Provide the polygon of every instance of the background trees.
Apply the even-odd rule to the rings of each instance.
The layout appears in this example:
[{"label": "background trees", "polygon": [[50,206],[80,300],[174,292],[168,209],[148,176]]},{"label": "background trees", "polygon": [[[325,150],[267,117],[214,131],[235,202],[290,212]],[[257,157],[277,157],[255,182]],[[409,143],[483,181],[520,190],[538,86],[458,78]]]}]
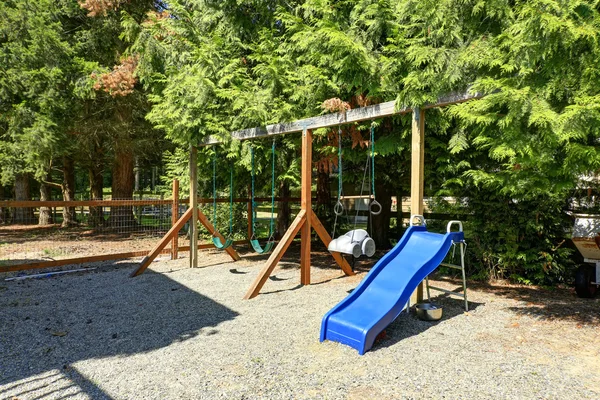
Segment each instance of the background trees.
[{"label": "background trees", "polygon": [[[164,164],[169,178],[184,174],[187,148],[214,134],[226,140],[231,130],[302,118],[334,110],[322,104],[332,98],[353,108],[396,98],[401,103],[417,107],[447,92],[469,90],[489,93],[483,100],[428,112],[426,123],[426,191],[433,209],[468,214],[472,264],[481,277],[510,277],[530,283],[563,279],[571,257],[562,242],[567,221],[562,216],[581,176],[599,169],[598,143],[599,11],[595,1],[363,0],[239,0],[137,1],[119,2],[62,0],[58,2],[13,0],[2,10],[0,96],[0,174],[4,185],[10,184],[25,199],[28,184],[43,194],[56,185],[68,199],[75,172],[87,171],[90,196],[100,198],[107,179],[112,185],[112,197],[131,197],[135,162]],[[381,199],[408,195],[409,121],[400,117],[376,122],[377,192]],[[336,170],[337,129],[315,132],[320,214],[327,222],[329,181]],[[365,159],[369,125],[342,127],[347,185],[360,182]],[[287,196],[297,187],[298,137],[278,138],[278,195]],[[235,191],[245,193],[249,169],[248,143],[229,142],[219,152],[233,164],[240,183]],[[385,211],[375,222],[374,236],[381,245],[388,241],[390,213]],[[115,210],[110,222],[132,223],[131,209]],[[269,143],[256,143],[258,165],[267,165]],[[200,168],[205,194],[209,194],[210,168]],[[91,213],[91,224],[105,223],[98,213]],[[204,148],[200,163],[210,159],[213,150]],[[445,202],[442,196],[461,200]]]},{"label": "background trees", "polygon": [[[110,171],[113,197],[131,198],[133,191],[134,156],[151,157],[152,152],[161,152],[162,138],[145,120],[147,110],[145,94],[135,88],[134,61],[124,55],[127,45],[120,38],[122,30],[120,16],[115,10],[109,9],[102,12],[91,1],[84,4],[88,9],[82,7],[75,1],[64,0],[60,1],[8,1],[1,11],[0,44],[3,72],[0,76],[1,135],[3,140],[0,146],[0,177],[4,185],[13,184],[16,199],[27,200],[37,196],[28,190],[32,183],[39,187],[41,199],[49,199],[51,187],[59,188],[63,200],[74,200],[77,168],[81,167],[88,171],[90,188],[78,188],[80,192],[87,191],[92,198],[101,199],[103,194],[103,174]],[[131,15],[140,19],[153,3],[137,1],[122,6]],[[131,211],[116,209],[109,222],[119,223],[132,218]],[[65,207],[61,222],[65,226],[76,223],[73,209]],[[95,226],[102,223],[97,210],[91,210],[90,223]],[[50,223],[49,214],[43,210],[40,214],[40,224]],[[17,214],[12,217],[17,222],[25,222],[29,217]]]}]

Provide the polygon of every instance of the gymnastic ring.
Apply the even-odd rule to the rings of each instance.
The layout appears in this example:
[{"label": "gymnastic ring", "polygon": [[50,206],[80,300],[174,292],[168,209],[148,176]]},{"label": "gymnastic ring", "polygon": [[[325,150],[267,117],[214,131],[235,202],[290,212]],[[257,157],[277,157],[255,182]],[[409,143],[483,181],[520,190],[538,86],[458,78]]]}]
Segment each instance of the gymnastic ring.
[{"label": "gymnastic ring", "polygon": [[[382,206],[381,205],[377,200],[373,200],[369,205],[369,210],[372,215],[378,215],[380,214],[382,210]],[[374,212],[373,207],[377,207],[379,208],[375,211]]]},{"label": "gymnastic ring", "polygon": [[343,214],[344,210],[344,206],[342,202],[340,201],[339,201],[335,204],[334,209],[334,211],[335,215],[340,216]]}]

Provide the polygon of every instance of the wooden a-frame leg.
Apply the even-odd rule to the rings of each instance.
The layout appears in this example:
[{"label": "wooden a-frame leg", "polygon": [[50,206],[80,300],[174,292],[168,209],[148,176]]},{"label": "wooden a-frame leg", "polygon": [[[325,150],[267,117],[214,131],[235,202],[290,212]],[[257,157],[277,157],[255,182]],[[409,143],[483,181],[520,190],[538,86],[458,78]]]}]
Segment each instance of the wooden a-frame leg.
[{"label": "wooden a-frame leg", "polygon": [[163,238],[159,242],[153,249],[142,261],[138,269],[131,274],[131,278],[137,276],[143,273],[148,267],[152,262],[160,253],[185,224],[191,218],[193,213],[193,209],[189,208],[175,224],[171,228]]},{"label": "wooden a-frame leg", "polygon": [[[332,239],[327,231],[324,227],[316,214],[311,210],[310,214],[310,219],[312,223],[312,226],[317,233],[322,242],[323,242],[327,248]],[[355,275],[351,267],[344,257],[340,253],[336,252],[330,252],[338,265],[347,276]]]},{"label": "wooden a-frame leg", "polygon": [[301,210],[273,251],[262,269],[248,290],[243,299],[250,299],[256,297],[275,267],[282,257],[294,238],[306,221],[306,210]]},{"label": "wooden a-frame leg", "polygon": [[[224,237],[217,231],[202,211],[198,209],[198,219],[201,224],[208,230],[211,235],[216,236],[224,243],[225,241]],[[241,258],[237,251],[230,246],[224,249],[231,258],[235,261],[241,260]]]}]

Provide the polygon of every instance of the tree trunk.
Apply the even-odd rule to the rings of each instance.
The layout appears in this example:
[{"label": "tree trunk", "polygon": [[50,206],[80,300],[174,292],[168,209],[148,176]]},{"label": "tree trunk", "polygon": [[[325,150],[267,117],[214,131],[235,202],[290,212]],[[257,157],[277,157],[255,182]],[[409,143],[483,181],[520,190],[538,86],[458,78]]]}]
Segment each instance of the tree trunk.
[{"label": "tree trunk", "polygon": [[[96,151],[97,157],[92,162],[91,166],[89,167],[88,174],[90,189],[90,200],[103,200],[103,157],[100,149],[96,148],[97,152]],[[95,227],[101,226],[104,222],[102,207],[89,207],[89,214],[88,225]]]},{"label": "tree trunk", "polygon": [[[133,199],[133,193],[135,180],[134,177],[134,155],[126,145],[116,151],[112,172],[112,199]],[[124,228],[126,227],[130,228],[135,225],[135,221],[132,206],[111,207],[110,220],[112,226]]]},{"label": "tree trunk", "polygon": [[368,217],[372,219],[372,230],[369,235],[374,239],[378,249],[390,249],[389,234],[390,219],[392,215],[391,208],[392,201],[391,197],[391,193],[388,189],[389,186],[379,183],[376,186],[377,201],[382,205],[382,212],[378,215],[371,215]]},{"label": "tree trunk", "polygon": [[[289,202],[278,202],[277,209],[276,239],[280,239],[284,235],[288,228],[290,224],[291,214],[291,210]],[[278,190],[278,197],[285,198],[289,198],[291,194],[289,182],[284,180],[280,184]]]},{"label": "tree trunk", "polygon": [[[71,157],[63,157],[63,176],[62,189],[63,201],[74,201],[75,189],[75,171],[74,162]],[[68,227],[76,224],[75,207],[63,207],[63,218],[62,227]]]},{"label": "tree trunk", "polygon": [[397,208],[396,212],[397,224],[395,235],[396,240],[400,240],[400,239],[404,233],[404,230],[402,225],[403,221],[402,212],[403,212],[402,207],[402,191],[398,190],[396,195],[397,201]]},{"label": "tree trunk", "polygon": [[[38,225],[44,226],[46,225],[50,225],[54,223],[52,216],[51,208],[47,207],[40,207],[39,212]],[[49,185],[41,181],[40,186],[40,201],[48,201],[51,199],[50,190],[50,185]],[[52,178],[48,172],[46,179],[48,181]]]},{"label": "tree trunk", "polygon": [[328,173],[320,169],[317,174],[316,199],[316,206],[315,211],[317,215],[327,231],[331,231],[333,224],[333,206],[331,203],[331,195],[330,178]]},{"label": "tree trunk", "polygon": [[[27,201],[31,200],[30,195],[29,174],[26,173],[16,174],[14,188],[16,201]],[[34,223],[34,219],[33,208],[13,208],[12,217],[12,222],[16,224],[29,224]]]}]

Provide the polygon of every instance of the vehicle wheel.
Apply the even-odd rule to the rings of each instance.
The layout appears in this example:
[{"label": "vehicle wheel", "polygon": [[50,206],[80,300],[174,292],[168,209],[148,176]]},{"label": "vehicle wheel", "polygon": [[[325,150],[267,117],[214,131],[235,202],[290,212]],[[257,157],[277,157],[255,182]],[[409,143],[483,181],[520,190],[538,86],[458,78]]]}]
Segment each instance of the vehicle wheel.
[{"label": "vehicle wheel", "polygon": [[592,283],[595,277],[595,267],[591,267],[587,265],[581,265],[578,269],[575,276],[575,289],[578,296],[582,298],[593,298],[598,290],[598,287]]}]

